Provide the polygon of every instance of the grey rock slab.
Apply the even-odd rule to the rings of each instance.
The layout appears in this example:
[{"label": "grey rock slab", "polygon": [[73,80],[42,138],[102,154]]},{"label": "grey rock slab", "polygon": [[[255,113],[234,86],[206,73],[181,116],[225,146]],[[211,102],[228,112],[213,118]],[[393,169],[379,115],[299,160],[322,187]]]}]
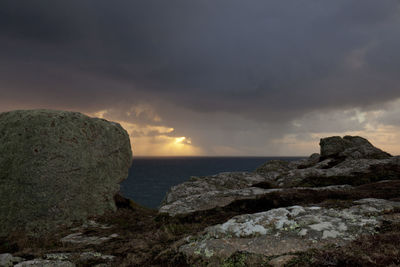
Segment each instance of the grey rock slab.
[{"label": "grey rock slab", "polygon": [[12,254],[8,253],[2,253],[4,254],[0,254],[0,267],[7,267],[14,266],[14,264],[24,261],[24,259],[20,257],[14,257]]},{"label": "grey rock slab", "polygon": [[79,233],[73,233],[66,236],[61,239],[60,241],[66,243],[82,244],[91,245],[98,245],[103,243],[111,239],[118,237],[118,234],[112,234],[106,237],[94,236],[86,236],[82,233],[78,232]]},{"label": "grey rock slab", "polygon": [[202,194],[208,192],[220,191],[229,190],[236,190],[251,187],[251,185],[265,181],[265,178],[257,174],[245,172],[225,172],[210,176],[197,177],[193,177],[188,181],[178,185],[171,187],[164,200],[163,201],[162,205],[166,205],[181,199],[189,196]]},{"label": "grey rock slab", "polygon": [[50,254],[46,254],[45,257],[46,260],[53,260],[62,261],[71,259],[75,254],[73,253],[48,253]]},{"label": "grey rock slab", "polygon": [[80,259],[83,260],[88,260],[99,259],[107,261],[111,261],[116,257],[112,255],[105,255],[98,252],[84,252],[80,254]]},{"label": "grey rock slab", "polygon": [[74,263],[67,261],[51,260],[37,259],[33,259],[35,260],[26,261],[16,264],[15,267],[74,267],[76,266]]},{"label": "grey rock slab", "polygon": [[[257,199],[263,197],[265,198],[278,192],[284,192],[291,189],[282,188],[270,189],[265,189],[254,187],[243,188],[245,189],[232,190],[212,191],[195,194],[177,200],[169,204],[163,205],[159,208],[159,212],[169,214],[170,216],[183,215],[198,211],[209,210],[218,207],[223,207],[238,200],[248,200]],[[353,187],[346,185],[340,185],[338,186],[331,186],[316,188],[294,188],[293,190],[309,192],[337,191],[338,192],[347,190]]]},{"label": "grey rock slab", "polygon": [[71,261],[76,260],[84,261],[93,260],[97,260],[99,259],[107,261],[111,261],[116,257],[112,255],[105,255],[99,252],[91,251],[87,252],[77,253],[61,253],[63,252],[58,253],[54,253],[46,254],[45,257],[46,260],[54,260],[63,261],[67,260]]},{"label": "grey rock slab", "polygon": [[328,244],[342,245],[356,238],[362,234],[374,234],[384,219],[384,214],[400,208],[400,202],[369,198],[353,202],[353,206],[343,209],[325,208],[316,206],[308,207],[296,206],[274,209],[264,212],[252,214],[247,214],[236,216],[222,224],[208,227],[200,236],[186,240],[186,244],[180,246],[179,251],[190,257],[201,257],[208,260],[213,257],[226,258],[238,251],[242,251],[271,256],[304,251],[310,248],[318,248]]},{"label": "grey rock slab", "polygon": [[263,194],[274,192],[281,190],[282,189],[264,189],[252,187],[236,190],[210,191],[199,194],[191,195],[181,199],[179,199],[169,204],[163,205],[159,208],[159,213],[167,213],[172,216],[180,214],[187,214],[192,212],[212,209],[218,207],[223,207],[231,203],[236,200],[251,199]]},{"label": "grey rock slab", "polygon": [[[281,187],[291,187],[307,185],[312,186],[320,186],[334,184],[345,184],[358,185],[388,179],[400,179],[400,157],[397,156],[386,159],[352,159],[346,160],[330,168],[320,167],[325,161],[319,163],[315,166],[303,169],[294,169],[284,172],[277,178],[276,183]],[[328,159],[327,165],[331,159]]]},{"label": "grey rock slab", "polygon": [[81,226],[77,227],[71,229],[71,231],[80,231],[88,229],[109,229],[113,227],[114,226],[99,223],[93,220],[88,220],[88,221],[82,224]]},{"label": "grey rock slab", "polygon": [[128,134],[119,124],[101,119],[89,117],[77,112],[73,112],[49,110],[18,110],[0,114],[0,212],[1,216],[0,225],[0,235],[6,235],[11,231],[23,229],[31,233],[45,232],[63,224],[67,224],[76,220],[85,220],[90,216],[102,214],[107,211],[116,210],[113,197],[119,190],[119,183],[128,176],[128,172],[132,159],[132,153]]},{"label": "grey rock slab", "polygon": [[0,254],[0,267],[7,267],[15,265],[13,263],[13,258],[12,254],[6,253],[2,254]]}]

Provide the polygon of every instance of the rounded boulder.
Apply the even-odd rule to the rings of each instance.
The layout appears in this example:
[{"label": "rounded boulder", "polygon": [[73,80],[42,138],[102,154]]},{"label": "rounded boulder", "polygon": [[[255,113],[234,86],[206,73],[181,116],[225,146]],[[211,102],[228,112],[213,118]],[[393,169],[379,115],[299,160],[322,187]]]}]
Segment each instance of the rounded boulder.
[{"label": "rounded boulder", "polygon": [[132,152],[128,133],[117,123],[107,121],[103,119],[91,118],[80,113],[63,111],[47,110],[19,110],[0,113],[0,236],[21,229],[28,233],[39,234],[44,231],[52,230],[61,225],[68,224],[73,221],[81,221],[93,216],[115,209],[114,196],[119,190],[119,183],[128,176],[128,171],[132,161]]}]

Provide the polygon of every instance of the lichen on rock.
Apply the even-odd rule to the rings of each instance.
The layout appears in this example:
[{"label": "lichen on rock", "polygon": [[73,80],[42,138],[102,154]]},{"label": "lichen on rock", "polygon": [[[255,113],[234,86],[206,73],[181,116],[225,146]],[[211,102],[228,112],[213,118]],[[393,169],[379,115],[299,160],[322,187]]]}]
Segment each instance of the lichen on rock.
[{"label": "lichen on rock", "polygon": [[115,209],[113,197],[119,190],[119,183],[127,177],[132,158],[131,148],[128,134],[118,123],[110,122],[102,119],[92,118],[77,112],[73,112],[49,110],[20,110],[0,113],[0,235],[7,235],[10,231],[21,230],[34,234],[53,229],[60,225],[76,220],[83,220],[93,215],[101,214],[106,211]]},{"label": "lichen on rock", "polygon": [[400,202],[390,201],[370,198],[354,201],[351,207],[342,209],[338,208],[327,208],[316,206],[303,207],[296,206],[274,209],[264,212],[252,214],[245,214],[236,216],[224,223],[206,228],[204,232],[195,239],[180,247],[179,251],[190,257],[198,256],[208,258],[207,251],[213,251],[213,256],[219,258],[226,258],[238,251],[243,251],[270,256],[303,251],[312,248],[319,248],[328,244],[345,244],[363,234],[374,234],[384,220],[383,215],[400,208]]}]

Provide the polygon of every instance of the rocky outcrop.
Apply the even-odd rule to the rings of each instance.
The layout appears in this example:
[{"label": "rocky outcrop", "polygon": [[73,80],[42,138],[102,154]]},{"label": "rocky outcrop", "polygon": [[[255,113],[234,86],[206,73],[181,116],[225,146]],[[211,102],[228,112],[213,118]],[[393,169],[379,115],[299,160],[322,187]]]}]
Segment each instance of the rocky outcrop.
[{"label": "rocky outcrop", "polygon": [[[208,227],[202,234],[186,239],[186,244],[180,246],[179,251],[195,262],[199,260],[216,263],[221,263],[235,253],[241,251],[269,256],[282,255],[303,251],[313,248],[321,248],[326,245],[343,245],[363,234],[374,234],[382,226],[383,222],[390,219],[389,214],[400,208],[400,202],[396,202],[377,199],[362,199],[350,204],[350,208],[326,208],[318,206],[294,206],[269,210],[265,212],[236,216],[222,224]],[[400,218],[395,217],[395,222],[400,223]]]},{"label": "rocky outcrop", "polygon": [[260,183],[265,181],[265,178],[259,175],[254,175],[253,173],[239,172],[227,172],[205,177],[193,177],[187,182],[171,187],[164,200],[163,201],[164,205],[178,201],[182,201],[184,198],[209,192],[221,191],[230,190],[237,190],[250,187],[254,184]]},{"label": "rocky outcrop", "polygon": [[39,237],[11,235],[7,238],[0,238],[0,254],[0,261],[7,265],[30,266],[272,266],[388,266],[400,263],[400,213],[400,159],[381,151],[362,138],[356,137],[333,138],[321,139],[321,154],[316,153],[307,158],[296,161],[270,161],[262,165],[254,172],[223,173],[205,177],[194,177],[182,184],[172,187],[165,198],[158,212],[141,206],[119,195],[113,196],[118,210],[60,229],[52,235]]},{"label": "rocky outcrop", "polygon": [[265,173],[264,176],[269,183],[274,184],[278,187],[283,187],[283,188],[303,186],[312,187],[343,184],[354,185],[359,185],[384,180],[400,178],[400,157],[397,156],[386,159],[347,159],[338,163],[335,159],[329,158],[307,168],[293,168],[287,171],[283,170],[279,173]]},{"label": "rocky outcrop", "polygon": [[[321,139],[321,154],[314,153],[309,158],[296,161],[273,160],[265,163],[252,173],[223,173],[213,176],[193,178],[189,181],[171,188],[158,211],[172,215],[183,214],[226,206],[241,200],[257,200],[278,191],[285,192],[285,188],[292,188],[299,192],[305,187],[325,187],[333,185],[345,185],[358,186],[364,184],[377,182],[383,180],[395,180],[400,178],[400,156],[393,157],[389,154],[375,147],[365,139],[360,137],[345,136],[344,138],[332,137]],[[311,189],[317,192],[318,188]]]},{"label": "rocky outcrop", "polygon": [[[259,266],[270,265],[276,266],[297,260],[298,253],[312,249],[321,251],[328,246],[344,247],[359,237],[378,234],[389,225],[400,225],[400,156],[395,157],[375,147],[366,138],[346,136],[324,138],[320,140],[321,152],[312,154],[309,158],[296,161],[273,160],[265,163],[253,172],[243,173],[223,173],[211,176],[194,178],[186,182],[171,188],[159,209],[160,213],[167,214],[176,220],[185,222],[202,223],[208,226],[202,231],[194,235],[187,236],[173,245],[175,253],[184,255],[187,264],[191,265],[212,266],[246,264]],[[398,236],[396,229],[394,237]]]},{"label": "rocky outcrop", "polygon": [[119,124],[101,119],[87,117],[81,113],[49,110],[19,110],[0,114],[0,235],[8,234],[14,230],[25,230],[29,233],[39,233],[76,220],[83,220],[90,216],[101,214],[106,211],[115,209],[113,197],[119,190],[119,183],[127,177],[132,158],[131,148],[128,134]]},{"label": "rocky outcrop", "polygon": [[327,199],[340,199],[345,200],[358,199],[370,197],[377,198],[394,198],[400,195],[400,180],[395,180],[391,181],[382,181],[361,186],[337,185],[322,187],[303,187],[287,188],[265,189],[254,187],[236,190],[228,190],[220,192],[213,191],[202,194],[201,196],[197,195],[189,196],[181,200],[175,201],[160,208],[159,212],[168,214],[172,216],[186,216],[201,212],[203,213],[207,211],[216,210],[220,212],[225,211],[229,211],[234,213],[253,212],[257,212],[278,207],[299,204],[319,203]]},{"label": "rocky outcrop", "polygon": [[334,136],[332,137],[324,138],[320,140],[321,154],[321,158],[331,158],[336,157],[340,158],[357,159],[383,159],[390,158],[391,155],[373,146],[369,141],[364,138],[357,136],[345,136],[342,138],[338,136]]}]

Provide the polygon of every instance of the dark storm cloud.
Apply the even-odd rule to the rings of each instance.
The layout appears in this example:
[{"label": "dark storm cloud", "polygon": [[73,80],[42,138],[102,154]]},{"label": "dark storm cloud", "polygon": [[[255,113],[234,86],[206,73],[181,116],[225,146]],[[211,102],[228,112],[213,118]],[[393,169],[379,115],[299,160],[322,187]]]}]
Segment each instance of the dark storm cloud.
[{"label": "dark storm cloud", "polygon": [[145,102],[153,105],[167,121],[179,121],[179,113],[165,107],[178,106],[198,113],[222,112],[249,117],[259,121],[287,121],[308,112],[358,106],[362,107],[400,97],[399,79],[400,11],[398,1],[390,0],[282,1],[203,0],[199,1],[174,0],[164,1],[14,1],[0,2],[0,101],[17,104],[26,102],[93,111],[104,108],[127,107],[136,103]]}]

